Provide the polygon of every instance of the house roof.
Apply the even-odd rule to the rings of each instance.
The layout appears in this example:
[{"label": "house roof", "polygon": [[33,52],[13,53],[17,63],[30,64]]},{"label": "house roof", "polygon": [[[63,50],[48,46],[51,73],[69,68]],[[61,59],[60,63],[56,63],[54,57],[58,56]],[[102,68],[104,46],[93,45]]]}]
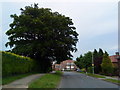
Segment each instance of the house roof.
[{"label": "house roof", "polygon": [[62,61],[66,63],[66,62],[70,63],[75,61],[72,60],[64,60],[66,61]]},{"label": "house roof", "polygon": [[55,66],[60,66],[60,64],[55,64]]},{"label": "house roof", "polygon": [[113,56],[109,56],[111,60],[111,62],[114,62],[112,63],[117,62],[119,61],[117,59],[118,55],[111,55]]}]

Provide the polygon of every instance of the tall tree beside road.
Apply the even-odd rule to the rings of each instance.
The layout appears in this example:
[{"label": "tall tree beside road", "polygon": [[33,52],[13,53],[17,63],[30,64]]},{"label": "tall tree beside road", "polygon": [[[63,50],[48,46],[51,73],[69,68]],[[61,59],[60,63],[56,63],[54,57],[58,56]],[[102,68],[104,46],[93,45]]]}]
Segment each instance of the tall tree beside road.
[{"label": "tall tree beside road", "polygon": [[80,68],[85,68],[87,71],[88,67],[91,67],[92,65],[92,54],[89,50],[89,52],[85,53],[83,57],[81,54],[81,56],[76,58],[76,60],[75,64]]},{"label": "tall tree beside road", "polygon": [[73,25],[72,19],[69,18],[64,15],[60,14],[57,12],[52,12],[52,10],[48,8],[40,8],[39,9],[38,4],[34,4],[34,6],[26,6],[25,9],[22,9],[21,7],[21,13],[19,16],[15,14],[10,16],[13,18],[13,22],[10,24],[10,28],[6,33],[8,36],[9,42],[6,43],[6,47],[7,46],[9,45],[12,49],[12,53],[13,52],[20,55],[28,56],[38,61],[38,63],[40,67],[40,71],[46,72],[50,69],[51,65],[51,61],[55,60],[59,62],[68,58],[72,57],[71,51],[72,52],[73,52],[77,51],[76,44],[78,40],[78,33],[75,31],[76,29]]},{"label": "tall tree beside road", "polygon": [[84,64],[86,70],[89,69],[87,68],[92,66],[92,52],[88,51],[90,52],[88,52],[85,54],[84,55],[83,60],[84,58],[84,62],[85,66]]},{"label": "tall tree beside road", "polygon": [[98,53],[96,49],[94,49],[93,55],[93,59],[94,63],[93,61],[94,65],[94,72],[97,73],[98,71],[97,72],[98,61],[97,63],[98,57]]},{"label": "tall tree beside road", "polygon": [[80,69],[84,68],[84,64],[85,66],[84,62],[83,57],[81,54],[80,57],[77,57],[75,63]]},{"label": "tall tree beside road", "polygon": [[101,70],[101,65],[103,57],[103,51],[100,47],[99,50],[99,51],[98,53],[96,49],[95,48],[93,56],[94,58],[95,71],[95,73],[99,73],[103,70]]},{"label": "tall tree beside road", "polygon": [[[105,53],[103,53],[103,50],[99,48],[99,52],[96,49],[94,49],[94,52],[92,53],[92,52],[88,52],[86,53],[82,56],[81,54],[80,57],[78,57],[76,58],[76,62],[75,63],[78,67],[82,69],[82,68],[90,69],[88,71],[91,71],[91,67],[92,67],[92,59],[93,59],[93,64],[94,64],[94,71],[95,73],[101,73],[102,71],[101,65],[103,60],[103,54],[104,54],[108,56],[108,53],[105,51]],[[93,54],[93,55],[92,55]],[[92,58],[93,57],[93,58]]]}]

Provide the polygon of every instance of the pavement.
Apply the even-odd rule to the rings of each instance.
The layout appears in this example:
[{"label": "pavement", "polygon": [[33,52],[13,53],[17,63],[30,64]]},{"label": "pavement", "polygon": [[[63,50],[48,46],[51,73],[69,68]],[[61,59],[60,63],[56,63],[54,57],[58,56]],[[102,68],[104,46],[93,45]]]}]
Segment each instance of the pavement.
[{"label": "pavement", "polygon": [[28,85],[33,81],[39,78],[45,74],[35,74],[33,75],[32,75],[25,77],[21,79],[19,79],[9,84],[5,85],[2,86],[3,89],[8,88],[25,88],[23,89],[28,88]]},{"label": "pavement", "polygon": [[115,84],[108,82],[95,78],[88,76],[87,75],[75,72],[64,72],[63,77],[62,75],[62,79],[58,88],[113,88],[117,89],[119,86]]}]

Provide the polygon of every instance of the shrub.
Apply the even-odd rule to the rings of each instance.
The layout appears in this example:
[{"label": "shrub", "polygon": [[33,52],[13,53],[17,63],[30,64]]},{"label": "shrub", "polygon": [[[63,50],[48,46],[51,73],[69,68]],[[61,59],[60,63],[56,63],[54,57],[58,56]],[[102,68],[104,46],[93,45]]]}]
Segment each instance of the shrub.
[{"label": "shrub", "polygon": [[94,72],[93,71],[93,68],[92,67],[88,67],[88,70],[86,70],[90,73]]},{"label": "shrub", "polygon": [[104,73],[106,75],[112,75],[113,73],[113,67],[110,59],[109,56],[108,56],[105,54],[104,53],[102,64],[101,65],[102,69],[102,73]]},{"label": "shrub", "polygon": [[113,70],[113,75],[118,76],[119,75],[119,71],[118,67],[115,67],[113,68],[114,72]]},{"label": "shrub", "polygon": [[2,53],[2,75],[3,77],[8,76],[14,75],[17,74],[21,74],[25,73],[32,72],[33,69],[34,71],[34,69],[36,65],[36,64],[35,60],[33,60],[28,57],[21,56],[13,53],[7,52],[3,52],[4,51],[0,52],[1,53]]}]

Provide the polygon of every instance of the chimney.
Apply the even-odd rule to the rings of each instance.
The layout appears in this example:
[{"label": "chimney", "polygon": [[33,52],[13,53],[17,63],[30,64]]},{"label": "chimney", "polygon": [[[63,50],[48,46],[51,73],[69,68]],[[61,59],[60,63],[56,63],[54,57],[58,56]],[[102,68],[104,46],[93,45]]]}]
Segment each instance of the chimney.
[{"label": "chimney", "polygon": [[116,55],[119,55],[119,52],[116,52]]}]

